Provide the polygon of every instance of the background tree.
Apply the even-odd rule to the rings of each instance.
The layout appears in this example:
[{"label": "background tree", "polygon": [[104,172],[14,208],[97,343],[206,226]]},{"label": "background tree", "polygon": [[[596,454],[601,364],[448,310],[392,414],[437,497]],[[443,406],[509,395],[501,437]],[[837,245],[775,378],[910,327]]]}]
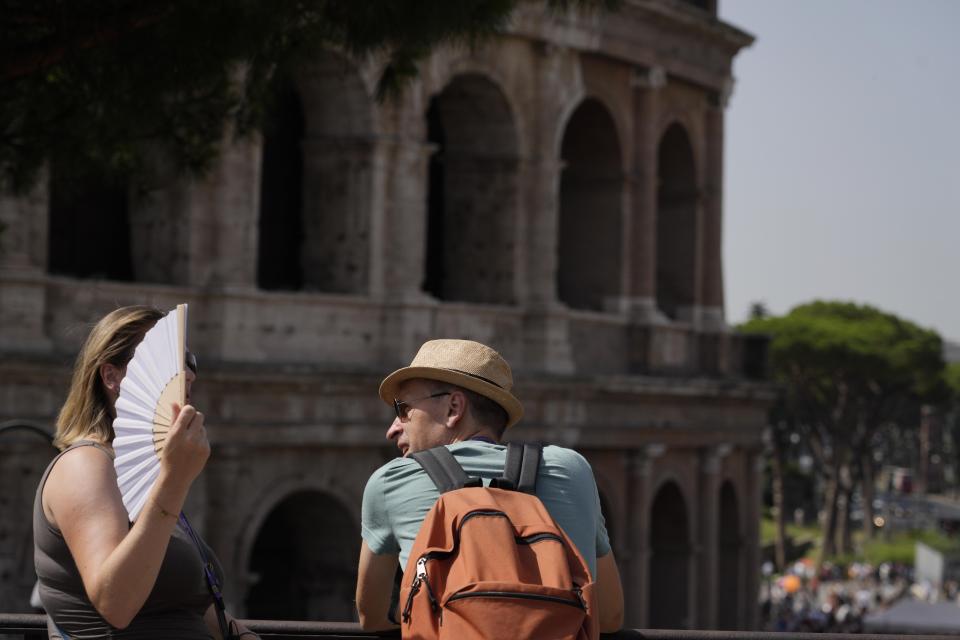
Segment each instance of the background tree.
[{"label": "background tree", "polygon": [[[771,365],[774,378],[783,385],[783,398],[776,420],[802,436],[816,460],[823,477],[822,503],[825,514],[822,531],[821,557],[850,551],[850,516],[853,494],[859,486],[865,489],[864,502],[870,501],[876,462],[871,451],[880,428],[887,424],[902,424],[906,414],[918,419],[920,403],[943,395],[943,373],[942,340],[937,333],[872,307],[844,302],[818,301],[796,307],[786,315],[752,319],[741,327],[742,331],[769,334]],[[868,532],[872,532],[872,517],[864,522]]]},{"label": "background tree", "polygon": [[[33,186],[44,163],[54,156],[65,175],[136,175],[160,145],[180,168],[196,172],[208,167],[217,154],[227,121],[239,135],[261,126],[271,76],[278,69],[296,64],[321,48],[334,48],[359,59],[369,56],[383,64],[379,93],[387,95],[416,73],[416,64],[438,45],[449,43],[471,44],[502,30],[520,0],[302,0],[294,3],[263,0],[37,0],[0,0],[0,190],[21,192]],[[546,0],[552,9],[616,6],[618,0]]]},{"label": "background tree", "polygon": [[948,398],[945,404],[945,426],[949,439],[950,437],[952,458],[950,462],[953,470],[954,491],[960,484],[960,361],[949,363],[945,369],[944,378],[945,386],[948,394]]}]

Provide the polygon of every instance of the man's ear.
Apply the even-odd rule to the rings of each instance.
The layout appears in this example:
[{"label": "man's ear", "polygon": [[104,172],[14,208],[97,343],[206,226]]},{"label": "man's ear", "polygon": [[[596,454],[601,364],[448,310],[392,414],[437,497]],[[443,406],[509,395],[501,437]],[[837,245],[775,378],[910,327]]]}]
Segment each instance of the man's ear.
[{"label": "man's ear", "polygon": [[464,394],[458,390],[450,392],[448,403],[448,409],[445,426],[448,428],[454,428],[458,426],[461,420],[465,417],[467,409],[467,400]]},{"label": "man's ear", "polygon": [[123,376],[123,370],[115,365],[108,363],[100,365],[99,371],[100,377],[103,384],[107,389],[114,393],[119,393],[121,383]]}]

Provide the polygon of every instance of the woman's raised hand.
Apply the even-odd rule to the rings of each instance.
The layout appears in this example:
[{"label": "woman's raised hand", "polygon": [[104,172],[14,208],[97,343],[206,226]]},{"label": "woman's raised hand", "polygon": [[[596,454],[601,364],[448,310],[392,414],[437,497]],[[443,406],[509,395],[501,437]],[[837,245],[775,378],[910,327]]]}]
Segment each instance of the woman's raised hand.
[{"label": "woman's raised hand", "polygon": [[210,446],[204,425],[204,415],[188,404],[181,408],[174,403],[174,423],[167,435],[161,457],[162,468],[169,474],[171,480],[185,482],[189,484],[200,474],[210,454]]}]

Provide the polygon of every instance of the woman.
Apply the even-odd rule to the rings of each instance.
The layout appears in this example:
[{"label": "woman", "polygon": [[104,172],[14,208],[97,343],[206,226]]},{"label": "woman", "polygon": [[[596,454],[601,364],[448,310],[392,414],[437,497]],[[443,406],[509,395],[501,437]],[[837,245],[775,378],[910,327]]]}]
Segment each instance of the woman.
[{"label": "woman", "polygon": [[[114,406],[126,368],[144,334],[165,314],[151,307],[133,306],[114,310],[98,322],[87,338],[76,361],[70,391],[57,419],[55,444],[63,451],[51,462],[40,483],[34,509],[35,561],[41,600],[57,632],[65,638],[169,638],[198,639],[221,638],[221,632],[197,545],[177,519],[190,487],[203,468],[210,452],[202,414],[190,405],[190,387],[196,378],[195,363],[187,372],[187,403],[182,407],[174,406],[175,420],[164,446],[160,474],[135,524],[129,522],[118,488],[112,453]],[[245,640],[258,637],[226,617],[232,631]],[[214,554],[197,538],[209,558]]]}]

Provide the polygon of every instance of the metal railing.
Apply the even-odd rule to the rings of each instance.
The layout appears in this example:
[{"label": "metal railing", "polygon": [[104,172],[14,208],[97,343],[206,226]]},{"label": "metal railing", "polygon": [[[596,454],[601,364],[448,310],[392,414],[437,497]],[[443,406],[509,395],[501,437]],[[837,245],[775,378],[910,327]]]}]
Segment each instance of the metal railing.
[{"label": "metal railing", "polygon": [[[342,638],[399,638],[398,632],[371,633],[362,631],[357,623],[265,620],[246,620],[245,625],[265,639],[278,640],[295,640],[311,638],[333,639]],[[600,636],[605,640],[780,640],[787,638],[814,640],[851,640],[851,634],[778,633],[764,632],[685,630],[636,630],[626,629],[615,633]],[[47,619],[45,615],[29,614],[0,614],[0,638],[39,640],[47,638]],[[942,635],[910,635],[911,640],[956,640],[956,636]],[[889,640],[895,636],[887,635],[863,634],[852,636],[862,640]]]}]

